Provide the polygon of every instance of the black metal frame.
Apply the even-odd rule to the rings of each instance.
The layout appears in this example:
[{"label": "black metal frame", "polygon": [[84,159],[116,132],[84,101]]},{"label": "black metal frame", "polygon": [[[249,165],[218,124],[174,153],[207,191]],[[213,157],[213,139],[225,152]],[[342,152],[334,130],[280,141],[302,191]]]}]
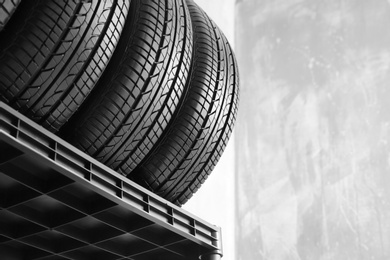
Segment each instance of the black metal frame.
[{"label": "black metal frame", "polygon": [[187,259],[219,260],[222,256],[221,230],[163,199],[112,170],[83,153],[6,105],[0,101],[0,257],[8,259],[40,259],[44,260],[73,259],[166,259]]}]

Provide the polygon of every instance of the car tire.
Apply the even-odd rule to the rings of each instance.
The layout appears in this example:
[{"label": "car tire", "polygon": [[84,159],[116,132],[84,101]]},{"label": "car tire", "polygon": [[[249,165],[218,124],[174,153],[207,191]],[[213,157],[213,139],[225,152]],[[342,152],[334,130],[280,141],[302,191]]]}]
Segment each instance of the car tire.
[{"label": "car tire", "polygon": [[186,97],[173,122],[158,144],[153,149],[149,155],[134,171],[129,177],[136,182],[151,190],[162,197],[180,206],[186,202],[198,189],[209,175],[223,152],[233,128],[237,112],[238,100],[238,73],[236,61],[233,52],[224,35],[206,13],[193,2],[189,0],[187,4],[192,18],[194,41],[194,54],[191,74]]},{"label": "car tire", "polygon": [[181,101],[189,73],[192,53],[192,28],[188,10],[183,0],[132,0],[131,5],[131,15],[126,23],[124,31],[115,53],[105,73],[94,91],[80,109],[59,134],[66,140],[91,156],[124,175],[129,175],[155,145],[169,123]]},{"label": "car tire", "polygon": [[129,7],[127,0],[68,1],[36,0],[38,1],[22,1],[14,15],[13,19],[7,24],[7,30],[2,31],[0,37],[0,96],[1,100],[53,132],[58,131],[69,119],[89,94],[105,69],[119,40]]}]

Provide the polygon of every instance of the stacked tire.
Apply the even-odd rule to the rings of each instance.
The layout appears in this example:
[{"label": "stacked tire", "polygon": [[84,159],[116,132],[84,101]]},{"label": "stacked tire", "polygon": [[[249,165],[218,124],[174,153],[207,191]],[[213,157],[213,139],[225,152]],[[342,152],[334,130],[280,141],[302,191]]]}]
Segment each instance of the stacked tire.
[{"label": "stacked tire", "polygon": [[164,198],[178,205],[184,204],[207,178],[220,157],[232,131],[236,116],[238,101],[238,72],[235,58],[227,39],[208,15],[191,0],[131,0],[69,0],[63,1],[41,0],[34,1],[0,0],[0,100],[6,103],[83,151],[120,173]]}]

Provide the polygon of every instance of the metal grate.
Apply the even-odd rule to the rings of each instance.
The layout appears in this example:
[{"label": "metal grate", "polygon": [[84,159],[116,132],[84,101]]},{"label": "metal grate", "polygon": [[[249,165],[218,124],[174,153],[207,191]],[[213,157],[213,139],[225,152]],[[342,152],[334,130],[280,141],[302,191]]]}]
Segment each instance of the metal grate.
[{"label": "metal grate", "polygon": [[221,246],[220,229],[198,218],[143,188],[91,158],[2,103],[0,103],[0,258],[13,260],[26,259],[58,260],[63,259],[132,259],[136,260],[151,259],[171,260],[180,259],[198,259],[203,255],[202,259],[220,259],[222,253]]}]

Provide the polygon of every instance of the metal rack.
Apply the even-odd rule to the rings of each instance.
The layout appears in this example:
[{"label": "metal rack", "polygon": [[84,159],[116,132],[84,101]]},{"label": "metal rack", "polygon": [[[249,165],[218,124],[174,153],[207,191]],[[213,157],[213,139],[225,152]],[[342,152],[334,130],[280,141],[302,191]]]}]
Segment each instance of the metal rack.
[{"label": "metal rack", "polygon": [[53,260],[72,259],[103,259],[166,260],[192,259],[215,260],[222,258],[221,229],[209,224],[136,184],[76,149],[69,144],[12,109],[0,101],[0,258],[12,260],[27,259]]}]

